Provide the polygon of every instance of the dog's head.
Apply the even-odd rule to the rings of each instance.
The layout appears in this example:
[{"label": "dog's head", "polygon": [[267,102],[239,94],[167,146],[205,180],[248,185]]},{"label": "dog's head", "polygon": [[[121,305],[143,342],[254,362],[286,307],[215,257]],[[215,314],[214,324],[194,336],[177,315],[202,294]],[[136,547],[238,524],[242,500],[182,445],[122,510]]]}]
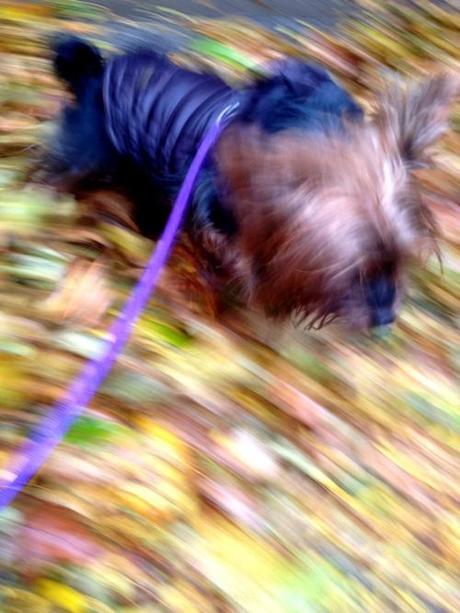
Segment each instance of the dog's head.
[{"label": "dog's head", "polygon": [[277,316],[299,315],[301,319],[322,324],[337,316],[345,318],[353,327],[371,327],[389,324],[394,321],[408,267],[434,244],[433,221],[419,194],[413,170],[427,162],[429,150],[446,128],[451,104],[459,87],[451,76],[438,76],[410,89],[395,87],[384,96],[375,115],[370,121],[349,126],[345,135],[325,135],[285,132],[271,136],[237,126],[229,128],[222,138],[216,156],[228,202],[233,210],[240,228],[238,239],[249,295],[270,314]]}]

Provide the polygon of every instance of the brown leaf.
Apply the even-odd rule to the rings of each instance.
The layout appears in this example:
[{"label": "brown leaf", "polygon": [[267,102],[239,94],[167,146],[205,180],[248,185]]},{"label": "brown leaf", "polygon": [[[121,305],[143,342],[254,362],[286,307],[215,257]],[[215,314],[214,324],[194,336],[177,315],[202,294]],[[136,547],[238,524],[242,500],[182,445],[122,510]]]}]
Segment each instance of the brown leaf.
[{"label": "brown leaf", "polygon": [[34,508],[28,509],[26,513],[26,523],[19,535],[17,543],[23,563],[27,559],[28,565],[33,566],[43,561],[58,563],[88,564],[103,554],[103,549],[88,529],[67,509],[53,506],[49,502]]},{"label": "brown leaf", "polygon": [[77,258],[72,263],[64,279],[56,291],[47,299],[43,305],[44,310],[51,316],[57,319],[68,320],[82,324],[91,325],[97,324],[107,311],[112,300],[106,277],[106,266],[100,260],[92,262],[82,258]]}]

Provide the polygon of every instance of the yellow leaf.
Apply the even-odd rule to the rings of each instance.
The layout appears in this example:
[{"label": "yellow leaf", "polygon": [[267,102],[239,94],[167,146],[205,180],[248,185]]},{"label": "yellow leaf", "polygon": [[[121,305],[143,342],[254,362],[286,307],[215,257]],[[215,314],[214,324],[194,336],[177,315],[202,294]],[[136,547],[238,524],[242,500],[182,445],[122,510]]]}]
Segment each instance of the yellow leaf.
[{"label": "yellow leaf", "polygon": [[87,602],[84,596],[72,588],[48,579],[40,579],[37,583],[38,591],[41,595],[53,604],[70,613],[85,613]]},{"label": "yellow leaf", "polygon": [[26,3],[19,7],[16,3],[14,3],[4,5],[0,9],[0,19],[23,22],[34,21],[40,17],[51,17],[51,9],[45,5]]},{"label": "yellow leaf", "polygon": [[156,492],[154,488],[150,488],[145,486],[134,483],[126,483],[123,488],[122,498],[139,512],[169,512],[172,508],[171,503],[163,496]]},{"label": "yellow leaf", "polygon": [[163,452],[170,461],[171,459],[184,461],[186,459],[188,450],[187,446],[182,439],[170,430],[161,425],[156,423],[149,419],[141,416],[137,421],[138,426],[142,429],[144,433],[148,435],[150,446],[154,448],[162,456]]}]

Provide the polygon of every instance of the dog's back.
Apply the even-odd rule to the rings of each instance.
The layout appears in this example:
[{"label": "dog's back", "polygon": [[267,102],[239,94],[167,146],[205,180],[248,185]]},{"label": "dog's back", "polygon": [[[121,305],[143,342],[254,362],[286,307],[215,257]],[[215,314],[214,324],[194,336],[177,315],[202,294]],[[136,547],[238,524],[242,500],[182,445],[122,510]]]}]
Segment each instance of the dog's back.
[{"label": "dog's back", "polygon": [[105,70],[103,90],[105,104],[106,124],[111,140],[120,154],[134,159],[137,164],[148,169],[158,183],[165,186],[175,187],[183,177],[207,129],[238,94],[216,76],[188,71],[177,66],[165,57],[145,51],[122,56],[110,60]]}]

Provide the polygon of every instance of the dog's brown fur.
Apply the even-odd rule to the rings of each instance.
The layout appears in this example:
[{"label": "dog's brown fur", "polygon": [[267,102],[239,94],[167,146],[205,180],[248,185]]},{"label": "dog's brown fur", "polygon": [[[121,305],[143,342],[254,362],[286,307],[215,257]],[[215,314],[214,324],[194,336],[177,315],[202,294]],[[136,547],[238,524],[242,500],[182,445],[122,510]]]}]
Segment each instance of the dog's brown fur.
[{"label": "dog's brown fur", "polygon": [[427,163],[430,149],[446,129],[451,106],[459,89],[459,80],[451,74],[431,77],[421,84],[409,88],[391,86],[382,98],[373,117],[363,125],[350,125],[346,136],[305,135],[294,131],[270,136],[235,125],[224,133],[216,152],[216,160],[228,194],[227,204],[235,215],[239,229],[236,237],[230,241],[213,231],[206,232],[198,238],[210,257],[215,259],[243,287],[249,303],[261,306],[268,314],[282,317],[297,313],[301,319],[322,324],[338,315],[359,327],[369,325],[359,282],[385,269],[395,278],[401,294],[408,265],[434,247],[434,222],[420,195],[414,169]]}]

